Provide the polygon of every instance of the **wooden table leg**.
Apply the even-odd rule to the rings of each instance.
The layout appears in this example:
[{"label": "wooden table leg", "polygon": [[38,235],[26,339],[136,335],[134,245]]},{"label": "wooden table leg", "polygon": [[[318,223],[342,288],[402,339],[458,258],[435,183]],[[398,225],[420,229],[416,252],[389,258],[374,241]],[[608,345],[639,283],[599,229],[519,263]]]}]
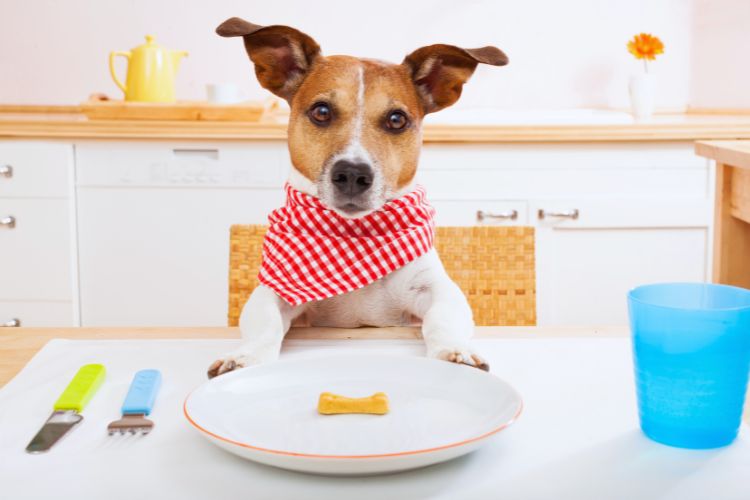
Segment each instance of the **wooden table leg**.
[{"label": "wooden table leg", "polygon": [[717,163],[716,168],[716,186],[713,265],[713,282],[750,288],[750,223],[737,217],[743,214],[744,210],[733,202],[739,192],[745,192],[736,186],[733,189],[733,182],[744,185],[750,178],[738,169],[729,165]]}]

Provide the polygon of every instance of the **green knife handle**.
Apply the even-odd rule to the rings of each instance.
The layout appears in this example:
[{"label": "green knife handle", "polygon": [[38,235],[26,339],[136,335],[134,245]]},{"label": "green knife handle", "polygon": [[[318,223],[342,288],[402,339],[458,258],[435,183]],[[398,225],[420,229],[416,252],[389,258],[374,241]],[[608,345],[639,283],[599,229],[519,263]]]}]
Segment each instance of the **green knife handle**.
[{"label": "green knife handle", "polygon": [[78,412],[82,411],[101,385],[105,377],[106,370],[104,366],[100,364],[91,364],[82,366],[63,392],[54,405],[54,410],[74,410]]}]

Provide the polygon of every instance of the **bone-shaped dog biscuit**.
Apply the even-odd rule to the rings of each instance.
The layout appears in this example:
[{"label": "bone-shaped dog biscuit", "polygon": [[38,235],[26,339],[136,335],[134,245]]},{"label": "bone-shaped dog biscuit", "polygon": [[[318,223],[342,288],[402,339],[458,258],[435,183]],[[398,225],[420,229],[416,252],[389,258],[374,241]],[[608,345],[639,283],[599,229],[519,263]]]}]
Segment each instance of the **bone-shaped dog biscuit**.
[{"label": "bone-shaped dog biscuit", "polygon": [[389,410],[387,394],[381,392],[376,393],[371,396],[360,398],[351,398],[326,392],[320,394],[318,406],[318,413],[326,415],[352,413],[378,414],[380,415],[388,413]]}]

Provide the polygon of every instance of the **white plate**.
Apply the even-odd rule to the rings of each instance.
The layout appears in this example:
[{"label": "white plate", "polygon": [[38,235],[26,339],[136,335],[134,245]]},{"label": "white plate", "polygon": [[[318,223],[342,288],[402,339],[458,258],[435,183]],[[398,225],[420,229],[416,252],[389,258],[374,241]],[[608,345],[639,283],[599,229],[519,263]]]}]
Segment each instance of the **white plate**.
[{"label": "white plate", "polygon": [[[241,457],[281,468],[314,473],[341,475],[377,474],[421,467],[458,457],[476,449],[488,438],[510,425],[522,411],[522,398],[510,385],[495,376],[470,367],[425,358],[409,356],[355,354],[290,360],[239,370],[210,380],[193,391],[185,400],[184,413],[191,424],[213,443]],[[326,391],[353,397],[367,396],[377,392],[385,392],[389,396],[390,412],[383,416],[355,414],[323,416],[317,413],[317,403],[320,393]]]}]

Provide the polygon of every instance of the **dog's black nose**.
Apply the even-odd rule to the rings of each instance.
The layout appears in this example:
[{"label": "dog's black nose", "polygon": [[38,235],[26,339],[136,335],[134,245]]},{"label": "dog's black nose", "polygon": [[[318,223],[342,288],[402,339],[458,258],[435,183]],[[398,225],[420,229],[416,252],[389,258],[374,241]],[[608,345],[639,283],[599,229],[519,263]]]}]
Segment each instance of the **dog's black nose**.
[{"label": "dog's black nose", "polygon": [[362,193],[366,191],[371,187],[373,179],[373,174],[371,166],[365,163],[356,163],[344,160],[340,160],[335,163],[331,171],[331,179],[333,184],[340,193],[350,196],[354,196]]}]

